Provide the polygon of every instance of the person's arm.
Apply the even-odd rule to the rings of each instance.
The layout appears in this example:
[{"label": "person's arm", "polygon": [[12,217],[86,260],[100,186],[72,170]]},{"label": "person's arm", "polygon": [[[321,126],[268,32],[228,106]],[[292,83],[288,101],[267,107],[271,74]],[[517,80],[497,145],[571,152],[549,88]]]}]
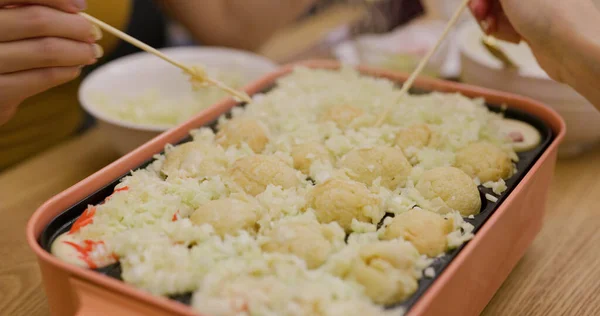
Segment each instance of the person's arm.
[{"label": "person's arm", "polygon": [[568,64],[564,82],[575,88],[578,92],[587,98],[596,108],[600,110],[600,41],[596,41],[595,43],[588,42],[578,45],[581,49],[580,54],[582,58],[580,60],[576,57],[569,61]]},{"label": "person's arm", "polygon": [[566,1],[544,0],[471,0],[471,10],[476,18],[480,21],[483,29],[488,34],[512,42],[518,42],[522,39],[528,43],[541,66],[553,79],[568,84],[585,97],[600,110],[600,31],[600,9],[594,4],[593,0],[574,0]]},{"label": "person's arm", "polygon": [[564,47],[562,58],[564,65],[563,71],[560,76],[561,81],[571,86],[590,101],[596,108],[600,110],[600,10],[589,1],[586,6],[580,7],[580,13],[572,17],[573,21],[577,19],[578,23],[572,23],[572,28],[565,28],[557,29],[558,33],[557,37],[561,39],[561,43]]},{"label": "person's arm", "polygon": [[191,32],[195,39],[204,44],[237,48],[249,50],[256,50],[279,29],[305,13],[317,0],[220,0],[200,1],[178,0],[160,0],[167,12],[171,14]]}]

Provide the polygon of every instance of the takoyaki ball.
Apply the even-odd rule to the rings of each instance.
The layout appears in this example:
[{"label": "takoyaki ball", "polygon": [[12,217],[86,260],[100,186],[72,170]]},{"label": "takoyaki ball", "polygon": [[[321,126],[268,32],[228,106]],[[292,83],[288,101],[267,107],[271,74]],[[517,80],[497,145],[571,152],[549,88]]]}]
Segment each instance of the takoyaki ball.
[{"label": "takoyaki ball", "polygon": [[220,236],[231,235],[237,235],[238,232],[243,230],[252,233],[257,232],[257,222],[258,218],[256,206],[250,203],[236,199],[230,198],[223,198],[225,199],[213,200],[201,206],[193,212],[189,220],[196,225],[210,224],[214,229],[216,234]]},{"label": "takoyaki ball", "polygon": [[293,146],[291,151],[291,155],[293,159],[294,163],[294,168],[301,171],[303,173],[308,175],[310,172],[310,168],[313,162],[318,161],[332,161],[332,156],[325,146],[316,142],[309,142],[311,143],[298,144]]},{"label": "takoyaki ball", "polygon": [[438,167],[424,172],[416,185],[416,189],[426,198],[431,200],[438,197],[449,207],[460,212],[463,217],[480,213],[481,201],[478,189],[472,178],[461,170],[453,167]]},{"label": "takoyaki ball", "polygon": [[269,141],[268,134],[268,128],[258,120],[253,118],[239,117],[230,120],[220,127],[220,129],[216,135],[216,143],[226,148],[232,146],[239,146],[243,143],[247,143],[250,148],[256,153],[261,153]]},{"label": "takoyaki ball", "polygon": [[412,166],[403,154],[402,150],[396,147],[380,146],[376,146],[371,148],[356,149],[345,155],[339,162],[339,167],[349,171],[348,176],[352,179],[368,185],[371,185],[376,178],[381,177],[381,185],[392,190],[399,186],[404,186],[407,178],[411,172]]},{"label": "takoyaki ball", "polygon": [[284,189],[292,188],[300,183],[296,170],[289,166],[282,160],[276,156],[260,155],[251,155],[239,159],[235,161],[230,170],[229,174],[232,180],[236,183],[248,194],[255,196],[263,192],[269,184],[282,187]]},{"label": "takoyaki ball", "polygon": [[396,135],[395,141],[395,145],[401,148],[406,155],[407,153],[407,149],[412,148],[421,149],[428,146],[432,137],[432,132],[429,127],[425,124],[421,124],[417,125],[414,125],[404,129],[400,130]]},{"label": "takoyaki ball", "polygon": [[383,241],[372,244],[365,245],[360,249],[358,258],[353,261],[349,276],[365,287],[366,293],[375,303],[382,304],[392,304],[404,300],[416,291],[418,284],[414,272],[414,268],[419,255],[418,251],[409,243],[401,240],[396,240],[392,241]]},{"label": "takoyaki ball", "polygon": [[412,209],[410,211],[396,215],[390,224],[386,228],[383,239],[387,240],[401,238],[412,243],[420,253],[431,257],[435,257],[443,253],[447,250],[447,241],[446,236],[453,230],[453,224],[450,219],[446,219],[439,214],[423,210]]},{"label": "takoyaki ball", "polygon": [[211,146],[204,144],[193,142],[188,142],[174,147],[166,156],[160,171],[166,176],[183,177],[209,177],[223,174],[225,172],[227,161],[224,156],[219,157],[217,150]]},{"label": "takoyaki ball", "polygon": [[462,170],[470,176],[479,178],[480,182],[495,181],[508,178],[512,175],[513,167],[512,162],[508,154],[500,148],[488,142],[475,142],[463,148],[456,153],[456,159],[455,166]]},{"label": "takoyaki ball", "polygon": [[325,237],[320,223],[316,222],[293,222],[281,223],[266,233],[266,237],[268,237],[268,241],[261,246],[264,251],[292,254],[302,259],[306,262],[308,269],[316,268],[323,264],[332,251],[332,242]]},{"label": "takoyaki ball", "polygon": [[330,179],[315,186],[308,195],[308,205],[314,210],[319,222],[324,223],[337,222],[348,233],[351,229],[351,224],[353,219],[363,222],[376,223],[382,215],[379,206],[379,199],[371,193],[364,184],[348,180]]},{"label": "takoyaki ball", "polygon": [[321,114],[320,119],[321,122],[333,121],[339,129],[347,129],[351,124],[354,120],[364,115],[364,111],[360,108],[348,105],[337,105],[329,108]]}]

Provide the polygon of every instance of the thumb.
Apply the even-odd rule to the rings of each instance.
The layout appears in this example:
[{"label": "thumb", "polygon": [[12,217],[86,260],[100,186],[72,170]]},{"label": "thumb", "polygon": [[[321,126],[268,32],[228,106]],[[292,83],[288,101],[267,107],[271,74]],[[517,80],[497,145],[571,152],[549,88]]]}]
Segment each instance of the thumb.
[{"label": "thumb", "polygon": [[17,110],[17,107],[20,102],[9,102],[3,105],[0,105],[0,126],[1,126],[7,122],[13,117]]},{"label": "thumb", "polygon": [[86,0],[23,0],[0,0],[0,8],[7,7],[14,7],[26,5],[40,5],[54,8],[63,11],[71,13],[76,13],[80,11],[85,10],[87,6]]}]

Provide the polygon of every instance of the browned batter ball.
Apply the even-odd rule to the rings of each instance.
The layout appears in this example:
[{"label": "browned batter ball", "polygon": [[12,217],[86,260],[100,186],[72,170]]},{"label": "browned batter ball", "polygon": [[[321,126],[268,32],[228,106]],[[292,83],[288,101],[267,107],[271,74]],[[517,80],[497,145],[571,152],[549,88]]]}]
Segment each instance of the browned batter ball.
[{"label": "browned batter ball", "polygon": [[316,161],[332,161],[332,156],[325,146],[319,143],[315,142],[308,143],[300,144],[292,146],[291,154],[294,162],[294,168],[295,168],[305,174],[309,174],[312,163]]},{"label": "browned batter ball", "polygon": [[300,181],[297,175],[297,171],[288,165],[278,157],[265,155],[253,155],[241,158],[236,161],[231,168],[229,174],[232,180],[236,183],[247,193],[255,196],[263,192],[269,184],[280,186],[285,189],[291,188],[298,185]]},{"label": "browned batter ball", "polygon": [[407,212],[396,215],[385,231],[383,239],[387,240],[401,238],[412,243],[420,253],[431,257],[435,257],[445,252],[447,248],[447,243],[446,236],[452,231],[453,225],[452,221],[446,219],[441,215],[429,211],[413,209]]},{"label": "browned batter ball", "polygon": [[189,220],[196,225],[210,224],[218,235],[222,236],[227,235],[234,235],[243,230],[255,233],[257,228],[256,222],[258,219],[256,207],[250,203],[235,199],[229,198],[214,200],[209,202],[201,206],[193,212]]},{"label": "browned batter ball", "polygon": [[[370,192],[364,184],[347,180],[331,179],[315,186],[308,196],[308,204],[315,212],[318,220],[322,223],[337,222],[346,232],[350,231],[351,227],[352,219],[369,223],[373,222],[373,216],[370,214],[379,214],[379,199]],[[376,218],[377,221],[381,218]]]},{"label": "browned batter ball", "polygon": [[237,118],[234,118],[224,124],[216,135],[216,143],[226,148],[232,146],[239,146],[243,143],[247,143],[250,148],[256,153],[261,153],[269,141],[268,134],[268,129],[266,126],[256,119],[250,118],[241,117]]},{"label": "browned batter ball", "polygon": [[349,170],[349,177],[364,184],[371,185],[376,178],[381,177],[381,185],[392,190],[399,186],[404,186],[407,178],[410,174],[412,167],[399,148],[386,146],[375,146],[377,147],[359,149],[351,151],[342,158],[339,163],[339,167]]},{"label": "browned batter ball", "polygon": [[463,171],[473,178],[478,177],[481,182],[496,181],[509,178],[512,174],[513,168],[512,162],[508,154],[498,147],[488,142],[477,142],[471,144],[460,150],[456,153],[456,159],[455,166]]},{"label": "browned batter ball", "polygon": [[438,197],[446,203],[450,208],[459,211],[463,217],[480,213],[481,203],[481,199],[476,185],[472,179],[465,173],[461,170],[453,167],[438,167],[424,172],[416,185],[416,189],[427,199],[434,199]]},{"label": "browned batter ball", "polygon": [[364,115],[364,111],[360,108],[349,105],[338,105],[329,108],[321,114],[320,119],[321,122],[331,121],[335,123],[341,129],[347,129],[351,124],[354,120]]}]

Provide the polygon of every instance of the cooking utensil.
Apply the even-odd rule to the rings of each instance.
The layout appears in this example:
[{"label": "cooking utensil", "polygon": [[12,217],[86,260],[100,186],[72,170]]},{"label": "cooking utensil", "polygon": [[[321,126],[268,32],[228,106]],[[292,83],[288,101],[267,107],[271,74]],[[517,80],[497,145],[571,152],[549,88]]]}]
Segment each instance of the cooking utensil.
[{"label": "cooking utensil", "polygon": [[[417,67],[412,73],[403,85],[400,91],[400,97],[406,94],[412,86],[417,77],[421,74],[427,64],[449,33],[452,28],[458,21],[461,15],[468,5],[471,0],[463,0],[463,1],[450,20],[447,24],[446,27],[439,38],[436,43],[421,60]],[[391,111],[391,106],[387,106],[384,110],[382,114],[378,119],[375,124],[375,126],[381,126]]]},{"label": "cooking utensil", "polygon": [[[408,312],[412,316],[433,315],[478,315],[483,309],[533,241],[542,224],[545,205],[544,201],[553,175],[557,148],[565,133],[564,122],[556,112],[536,101],[518,96],[445,81],[424,78],[418,82],[418,87],[430,91],[457,92],[469,97],[483,97],[498,108],[505,103],[507,112],[515,112],[514,118],[528,121],[527,116],[538,118],[530,122],[541,129],[550,132],[548,141],[536,154],[528,153],[529,163],[525,159],[519,160],[521,175],[506,183],[509,188],[496,202],[484,200],[487,210],[468,220],[479,223],[481,229],[476,231],[474,238],[456,251],[456,255],[449,262],[447,257],[436,259],[441,268],[436,269],[434,279],[424,279],[419,292],[407,304],[413,305]],[[27,226],[27,241],[37,256],[52,315],[85,315],[108,314],[117,316],[143,315],[147,316],[178,315],[193,316],[199,314],[184,304],[152,295],[99,272],[80,268],[63,262],[48,252],[43,246],[66,223],[71,223],[88,205],[100,202],[113,191],[116,179],[138,167],[157,153],[162,151],[167,143],[176,144],[187,136],[190,130],[210,123],[237,105],[231,99],[215,105],[192,120],[166,132],[135,151],[49,200],[34,213]],[[289,65],[248,86],[249,94],[258,93],[273,86],[277,79],[290,72],[298,65],[327,69],[339,68],[340,64],[323,61],[313,61],[300,64]],[[407,77],[395,73],[361,67],[362,73],[401,82]],[[488,194],[490,189],[483,188],[481,193]],[[67,221],[59,223],[58,218]]]},{"label": "cooking utensil", "polygon": [[506,69],[515,70],[518,68],[517,64],[513,62],[511,58],[503,51],[497,43],[495,38],[488,36],[482,36],[481,41],[483,45],[486,49],[492,55],[502,62]]},{"label": "cooking utensil", "polygon": [[181,69],[186,73],[191,76],[192,80],[202,84],[207,83],[216,86],[243,101],[247,102],[251,102],[251,98],[246,93],[238,91],[217,80],[210,78],[199,69],[193,67],[189,67],[173,59],[152,47],[111,26],[104,22],[96,18],[85,13],[78,13],[84,18],[108,32],[125,41],[137,47],[162,59]]}]

